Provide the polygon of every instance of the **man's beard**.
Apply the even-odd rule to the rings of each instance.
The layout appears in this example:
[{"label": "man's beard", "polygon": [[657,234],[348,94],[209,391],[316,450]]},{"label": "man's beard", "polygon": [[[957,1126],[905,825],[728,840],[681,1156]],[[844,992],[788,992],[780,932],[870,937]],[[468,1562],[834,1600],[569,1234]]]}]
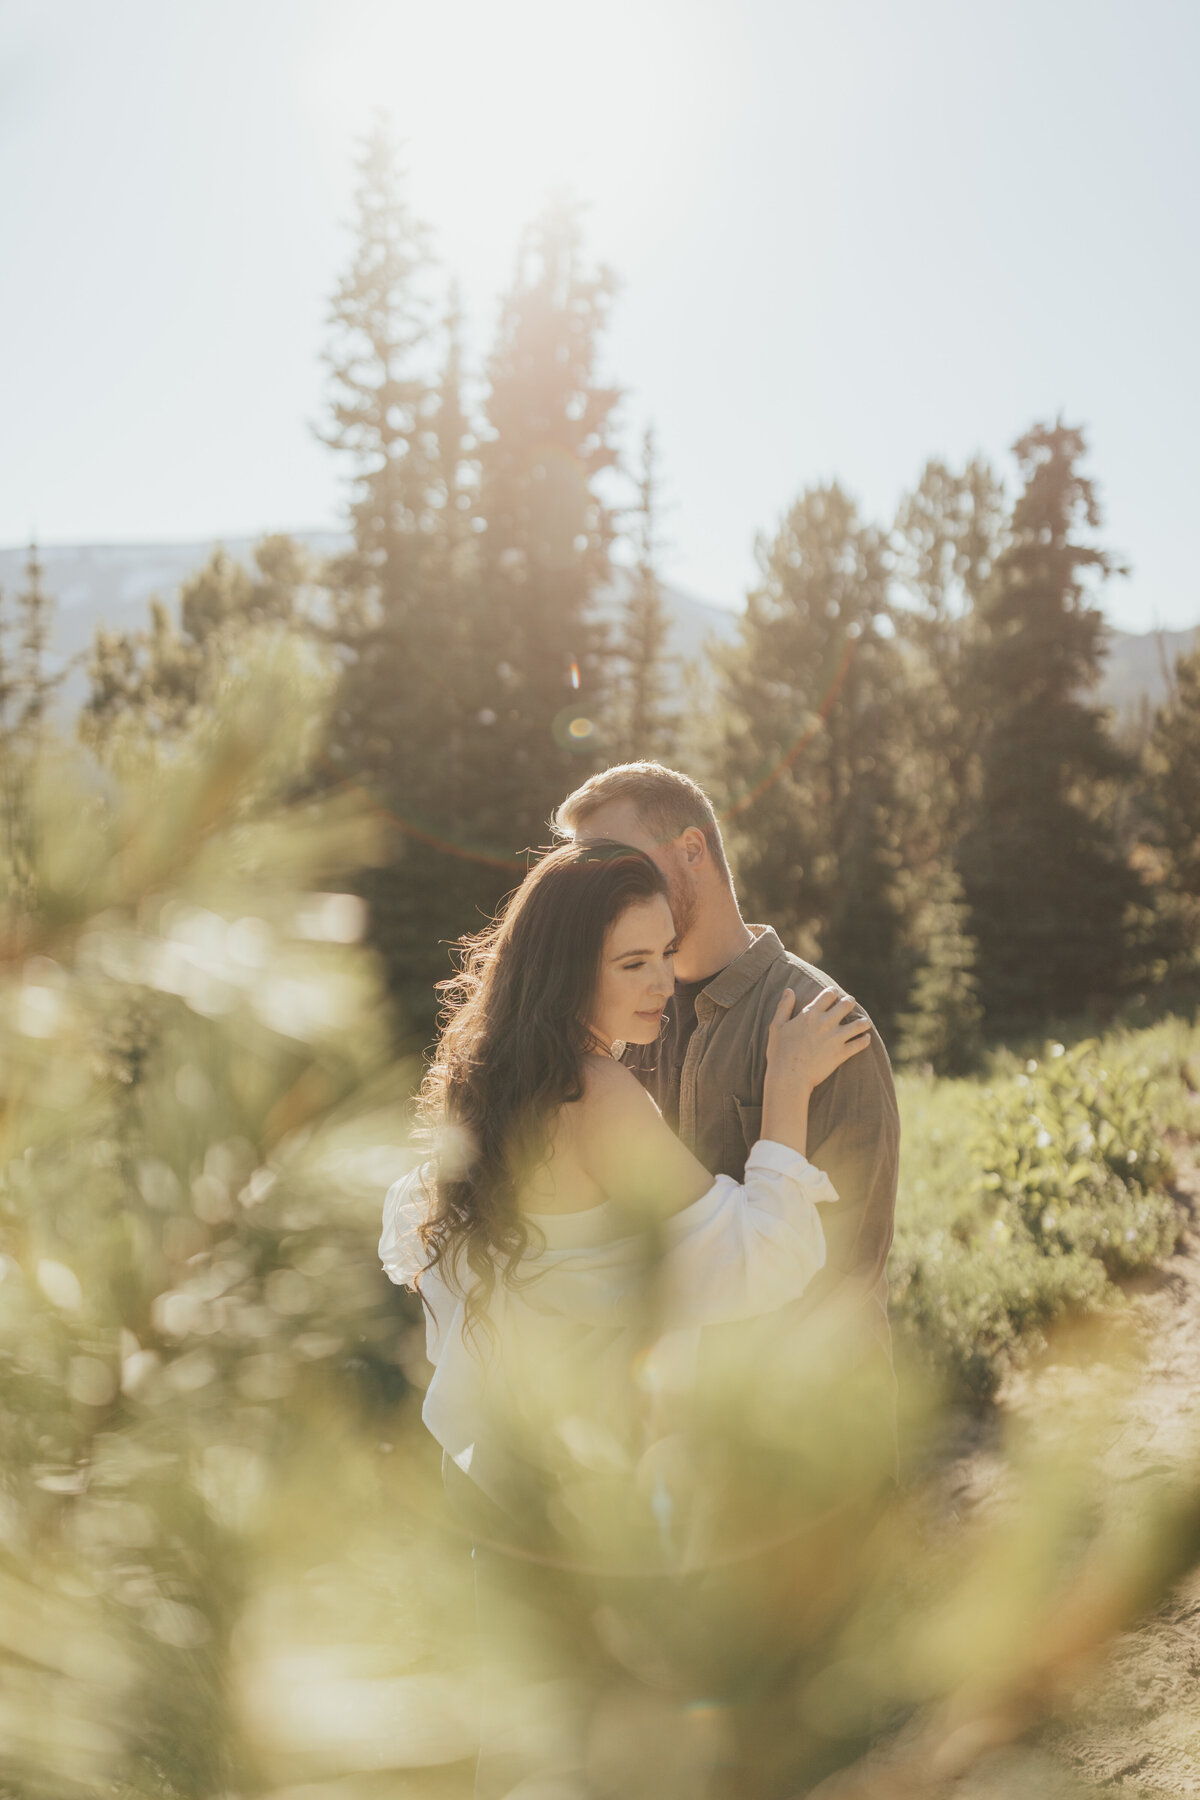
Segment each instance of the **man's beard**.
[{"label": "man's beard", "polygon": [[675,927],[675,943],[677,948],[682,945],[686,937],[695,924],[699,908],[694,890],[686,872],[682,870],[672,870],[668,878],[669,902]]}]

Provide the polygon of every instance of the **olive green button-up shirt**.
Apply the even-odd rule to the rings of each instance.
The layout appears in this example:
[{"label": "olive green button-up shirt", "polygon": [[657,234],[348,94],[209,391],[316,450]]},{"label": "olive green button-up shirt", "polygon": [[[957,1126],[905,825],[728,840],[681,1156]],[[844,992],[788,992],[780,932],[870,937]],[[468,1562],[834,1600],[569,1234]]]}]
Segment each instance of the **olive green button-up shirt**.
[{"label": "olive green button-up shirt", "polygon": [[[827,1240],[827,1264],[796,1305],[809,1311],[836,1292],[852,1288],[863,1301],[864,1321],[876,1341],[889,1350],[886,1265],[893,1234],[899,1143],[899,1119],[889,1058],[876,1031],[868,1049],[849,1059],[814,1091],[809,1110],[807,1158],[830,1176],[840,1200],[822,1214]],[[760,1135],[769,1025],[785,987],[793,988],[800,1008],[831,982],[823,972],[786,951],[774,929],[751,925],[756,942],[711,980],[696,999],[697,1024],[687,1047],[680,1077],[679,1137],[710,1171],[742,1180],[748,1151]],[[652,1086],[653,1046],[629,1054],[633,1067]]]}]

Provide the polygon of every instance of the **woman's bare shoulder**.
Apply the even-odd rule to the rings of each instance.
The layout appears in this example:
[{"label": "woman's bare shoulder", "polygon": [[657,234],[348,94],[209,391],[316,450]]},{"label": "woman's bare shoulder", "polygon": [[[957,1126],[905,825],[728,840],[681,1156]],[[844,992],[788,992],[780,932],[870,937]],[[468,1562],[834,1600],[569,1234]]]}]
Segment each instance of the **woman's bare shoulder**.
[{"label": "woman's bare shoulder", "polygon": [[583,1094],[575,1109],[577,1116],[575,1144],[580,1163],[606,1196],[638,1215],[663,1216],[689,1204],[709,1188],[712,1179],[667,1126],[654,1100],[629,1068],[598,1058],[587,1058],[583,1074]]},{"label": "woman's bare shoulder", "polygon": [[607,1107],[627,1107],[643,1114],[647,1108],[657,1114],[658,1110],[653,1099],[631,1070],[622,1063],[600,1055],[585,1055],[581,1060],[582,1097],[580,1103],[584,1108]]},{"label": "woman's bare shoulder", "polygon": [[581,1141],[593,1139],[596,1135],[661,1123],[661,1115],[652,1097],[627,1067],[610,1059],[588,1054],[582,1059],[580,1099],[565,1111],[573,1115],[570,1125]]}]

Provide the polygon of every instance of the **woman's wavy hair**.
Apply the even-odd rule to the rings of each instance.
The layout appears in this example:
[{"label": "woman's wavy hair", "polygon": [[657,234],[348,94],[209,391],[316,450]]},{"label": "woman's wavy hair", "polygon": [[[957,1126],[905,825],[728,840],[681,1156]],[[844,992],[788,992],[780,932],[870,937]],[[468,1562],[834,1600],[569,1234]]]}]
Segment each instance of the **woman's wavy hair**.
[{"label": "woman's wavy hair", "polygon": [[421,1236],[429,1268],[441,1264],[443,1275],[464,1297],[468,1328],[483,1320],[499,1272],[511,1285],[530,1238],[518,1204],[522,1182],[546,1157],[549,1125],[561,1106],[582,1096],[582,1056],[596,1046],[588,1024],[607,929],[629,906],[668,894],[667,882],[648,856],[623,844],[598,841],[563,846],[543,855],[486,928],[459,941],[460,971],[439,986],[444,996],[439,1040],[422,1085],[418,1109],[422,1135],[433,1147],[436,1176]]}]

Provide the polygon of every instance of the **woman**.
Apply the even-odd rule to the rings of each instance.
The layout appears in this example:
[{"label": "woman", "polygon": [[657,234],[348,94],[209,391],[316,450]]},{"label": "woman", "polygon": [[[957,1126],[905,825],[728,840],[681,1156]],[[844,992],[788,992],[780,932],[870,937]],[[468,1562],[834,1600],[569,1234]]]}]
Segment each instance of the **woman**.
[{"label": "woman", "polygon": [[[576,1397],[568,1391],[571,1367],[586,1372],[592,1405],[608,1411],[602,1429],[619,1444],[630,1391],[615,1376],[628,1361],[631,1332],[642,1347],[668,1334],[769,1312],[795,1298],[824,1263],[824,1239],[816,1206],[836,1199],[831,1183],[804,1158],[809,1095],[841,1063],[867,1046],[870,1028],[848,1019],[855,1001],[832,988],[794,1018],[788,992],[771,1027],[761,1140],[751,1153],[744,1185],[710,1174],[671,1133],[650,1097],[619,1058],[627,1044],[653,1042],[672,986],[672,920],[664,878],[647,856],[619,844],[562,846],[539,861],[493,924],[466,943],[462,971],[449,983],[443,1030],[422,1090],[420,1110],[433,1158],[389,1192],[379,1253],[391,1280],[414,1287],[426,1304],[429,1357],[435,1368],[422,1416],[453,1462],[511,1514],[526,1461],[561,1479],[573,1456],[549,1421]],[[647,1423],[625,1417],[625,1434]]]},{"label": "woman", "polygon": [[591,1794],[587,1768],[600,1696],[613,1694],[612,1633],[631,1612],[636,1636],[653,1638],[679,1597],[685,1606],[676,1634],[686,1645],[693,1630],[675,1570],[687,1564],[694,1489],[673,1418],[685,1400],[700,1327],[769,1312],[797,1296],[825,1261],[818,1204],[837,1200],[830,1181],[804,1159],[810,1092],[869,1039],[851,999],[832,988],[796,1017],[787,993],[771,1026],[761,1141],[751,1151],[743,1185],[711,1174],[680,1144],[620,1056],[628,1043],[652,1043],[672,988],[673,923],[664,879],[648,857],[623,845],[567,845],[541,859],[490,927],[466,942],[419,1107],[432,1157],[389,1192],[379,1253],[391,1280],[413,1287],[425,1302],[432,1377],[422,1417],[443,1448],[447,1495],[474,1545],[476,1594],[486,1681],[476,1793],[480,1800],[517,1793]]}]

